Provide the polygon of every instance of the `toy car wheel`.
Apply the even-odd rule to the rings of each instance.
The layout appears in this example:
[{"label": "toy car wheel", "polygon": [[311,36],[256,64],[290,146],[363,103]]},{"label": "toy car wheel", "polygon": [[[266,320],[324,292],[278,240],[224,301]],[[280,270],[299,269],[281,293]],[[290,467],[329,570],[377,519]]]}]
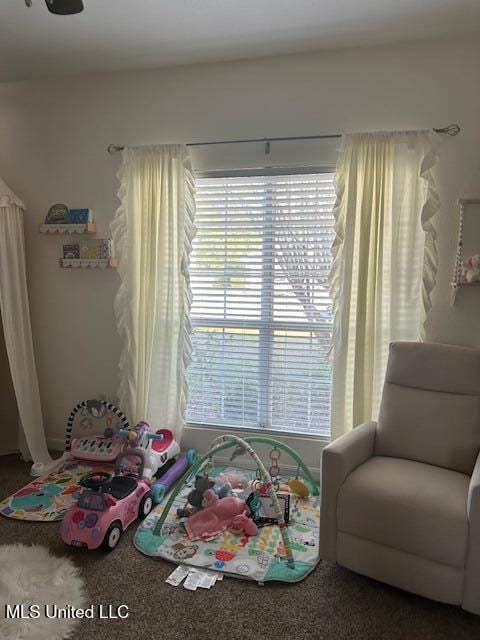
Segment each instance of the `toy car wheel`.
[{"label": "toy car wheel", "polygon": [[122,528],[120,522],[116,521],[109,526],[102,545],[104,549],[108,551],[112,551],[117,545],[122,535]]},{"label": "toy car wheel", "polygon": [[149,492],[144,495],[140,503],[139,508],[139,518],[143,519],[150,513],[153,507],[153,499],[152,494],[153,493]]}]

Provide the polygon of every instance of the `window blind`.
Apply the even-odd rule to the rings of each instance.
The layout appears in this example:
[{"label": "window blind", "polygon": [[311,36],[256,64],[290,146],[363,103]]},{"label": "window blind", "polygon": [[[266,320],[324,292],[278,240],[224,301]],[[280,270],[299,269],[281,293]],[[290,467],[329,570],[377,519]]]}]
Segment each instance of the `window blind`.
[{"label": "window blind", "polygon": [[328,281],[331,264],[331,247],[334,235],[332,210],[335,198],[332,173],[209,178],[196,178],[196,223],[198,230],[194,243],[190,270],[193,301],[191,316],[193,327],[193,359],[189,369],[189,397],[187,420],[194,423],[271,429],[288,432],[329,435],[331,370],[328,358],[332,327],[331,304]]}]

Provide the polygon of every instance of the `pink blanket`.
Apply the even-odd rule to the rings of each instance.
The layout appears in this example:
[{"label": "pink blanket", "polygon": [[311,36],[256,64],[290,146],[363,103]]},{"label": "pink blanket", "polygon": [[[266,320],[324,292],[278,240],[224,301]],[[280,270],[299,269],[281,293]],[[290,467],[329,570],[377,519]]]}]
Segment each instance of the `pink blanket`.
[{"label": "pink blanket", "polygon": [[184,524],[189,540],[209,540],[226,530],[236,533],[240,533],[244,532],[250,535],[256,535],[258,530],[257,527],[249,517],[249,510],[244,501],[236,497],[230,496],[220,499],[216,495],[212,490],[207,490],[204,495],[204,504],[207,506],[202,510],[189,517]]}]

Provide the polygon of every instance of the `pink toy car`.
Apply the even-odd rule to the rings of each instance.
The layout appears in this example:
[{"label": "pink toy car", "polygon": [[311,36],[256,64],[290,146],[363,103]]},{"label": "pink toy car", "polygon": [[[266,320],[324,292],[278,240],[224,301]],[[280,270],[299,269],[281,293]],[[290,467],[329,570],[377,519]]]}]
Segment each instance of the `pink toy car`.
[{"label": "pink toy car", "polygon": [[124,530],[136,519],[146,517],[151,511],[153,504],[149,482],[143,477],[144,457],[140,451],[122,453],[118,458],[114,475],[102,471],[90,473],[81,479],[80,484],[84,489],[81,493],[76,504],[68,509],[61,524],[61,536],[64,542],[73,546],[95,549],[101,546],[109,552],[115,548]]}]

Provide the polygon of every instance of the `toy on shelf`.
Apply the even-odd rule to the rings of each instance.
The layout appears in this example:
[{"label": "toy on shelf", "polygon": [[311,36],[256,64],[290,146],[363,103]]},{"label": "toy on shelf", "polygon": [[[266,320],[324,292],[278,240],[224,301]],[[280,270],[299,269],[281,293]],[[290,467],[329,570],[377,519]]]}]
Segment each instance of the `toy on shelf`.
[{"label": "toy on shelf", "polygon": [[60,225],[58,224],[67,225],[87,225],[93,222],[93,216],[91,210],[87,208],[75,209],[70,209],[64,204],[57,203],[51,206],[45,218],[45,224]]},{"label": "toy on shelf", "polygon": [[79,244],[73,243],[69,243],[71,244],[64,244],[63,247],[63,258],[66,259],[80,259],[80,251]]},{"label": "toy on shelf", "polygon": [[161,429],[154,433],[150,432],[150,425],[146,422],[142,421],[132,428],[121,428],[118,433],[127,438],[127,445],[130,451],[141,451],[145,457],[145,475],[150,481],[160,467],[180,453],[180,447],[174,436],[173,432],[168,429]]},{"label": "toy on shelf", "polygon": [[81,208],[77,209],[69,209],[68,216],[68,224],[87,224],[93,222],[93,216],[91,210],[88,208]]},{"label": "toy on shelf", "polygon": [[95,239],[97,240],[82,241],[75,243],[63,244],[63,259],[69,259],[96,260],[110,260],[112,257],[112,244],[110,239]]},{"label": "toy on shelf", "polygon": [[[480,286],[480,257],[478,254],[478,225],[472,214],[478,213],[480,204],[480,198],[460,198],[457,203],[459,210],[459,214],[457,248],[452,283],[451,281],[452,291],[450,304],[455,306],[457,295],[459,290],[465,287],[476,287]],[[472,211],[469,207],[473,207]]]},{"label": "toy on shelf", "polygon": [[83,477],[80,482],[83,489],[76,503],[69,508],[60,526],[61,536],[64,542],[72,546],[93,549],[102,547],[109,552],[115,548],[126,528],[136,519],[146,517],[151,511],[153,503],[148,479],[144,477],[144,457],[141,452],[129,450],[118,456],[114,475],[101,471],[95,471]]},{"label": "toy on shelf", "polygon": [[468,283],[480,282],[480,254],[470,256],[466,261],[463,262],[461,277],[462,275],[462,281]]},{"label": "toy on shelf", "polygon": [[80,240],[79,244],[79,257],[82,259],[109,259],[113,257],[112,240],[108,238],[106,239]]},{"label": "toy on shelf", "polygon": [[257,527],[250,517],[250,510],[244,501],[239,498],[231,496],[222,498],[218,498],[217,494],[211,489],[207,489],[204,494],[203,499],[203,504],[204,508],[185,520],[184,525],[189,541],[201,540],[209,540],[226,530],[235,533],[240,533],[244,532],[251,536],[256,535],[258,531]]},{"label": "toy on shelf", "polygon": [[87,208],[79,209],[69,209],[65,204],[54,204],[49,210],[46,216],[44,223],[40,225],[40,232],[46,234],[53,234],[57,233],[64,234],[96,234],[96,225],[93,220],[93,216],[91,210]]},{"label": "toy on shelf", "polygon": [[63,224],[68,224],[68,217],[69,211],[68,207],[64,204],[57,203],[51,206],[46,216],[45,220],[45,224],[56,224],[54,225]]},{"label": "toy on shelf", "polygon": [[113,255],[113,247],[111,239],[107,238],[105,239],[81,240],[77,243],[67,244],[63,246],[63,258],[59,259],[61,267],[78,268],[117,268],[117,262]]},{"label": "toy on shelf", "polygon": [[161,503],[164,497],[175,483],[187,470],[195,461],[197,456],[195,449],[190,449],[181,455],[169,468],[166,472],[162,474],[160,478],[156,480],[152,487],[152,495],[154,503],[157,504]]}]

